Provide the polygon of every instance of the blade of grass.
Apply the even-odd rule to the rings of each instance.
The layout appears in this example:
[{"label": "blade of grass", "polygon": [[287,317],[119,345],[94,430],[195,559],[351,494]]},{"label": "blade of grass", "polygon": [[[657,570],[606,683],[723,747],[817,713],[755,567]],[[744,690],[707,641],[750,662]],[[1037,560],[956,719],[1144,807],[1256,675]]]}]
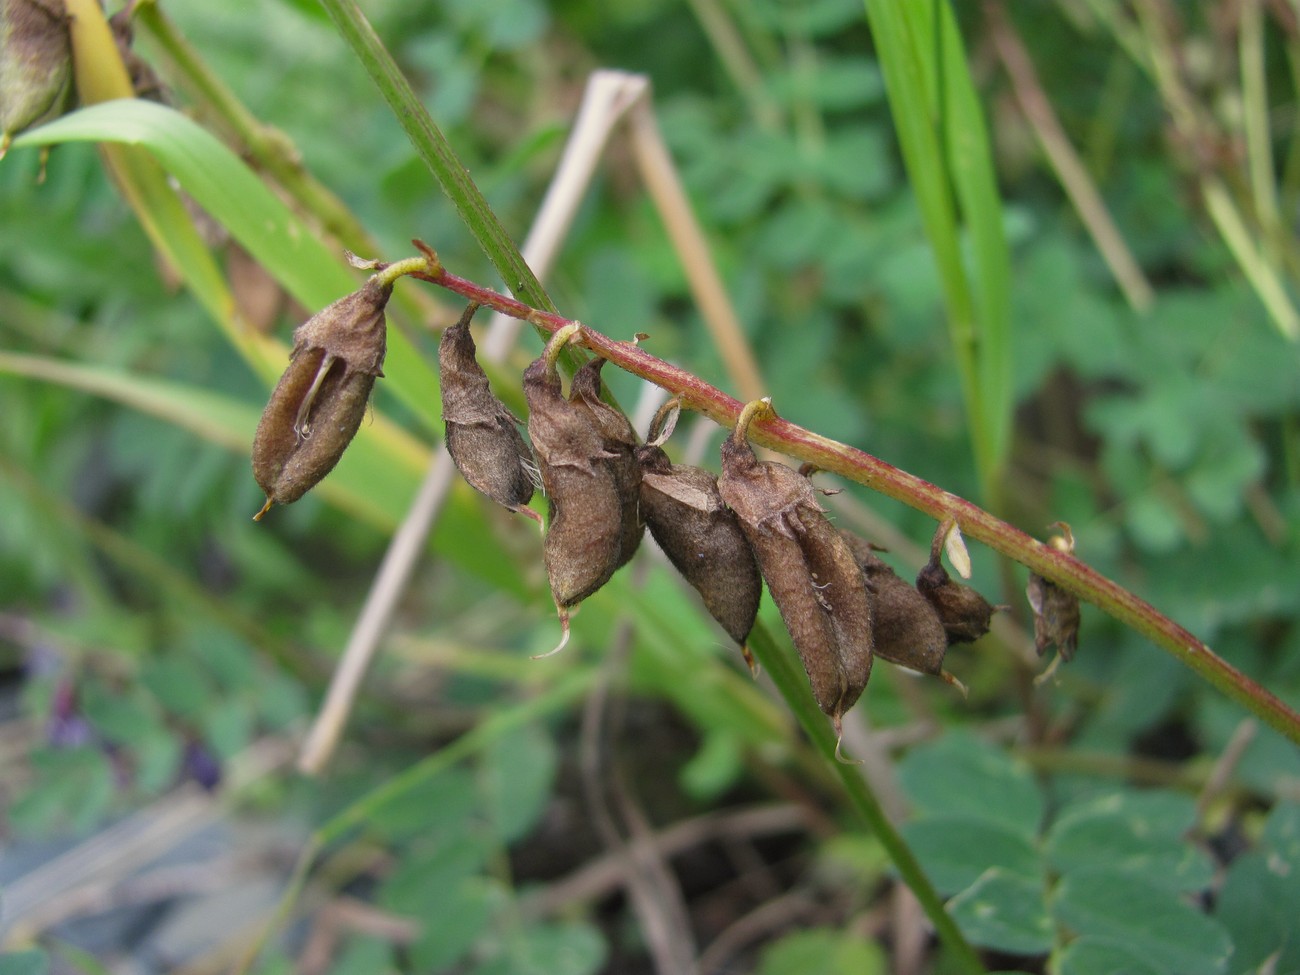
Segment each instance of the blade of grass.
[{"label": "blade of grass", "polygon": [[[173,109],[149,101],[123,99],[77,111],[14,140],[17,147],[72,141],[118,143],[128,159],[158,160],[162,194],[153,194],[136,210],[143,222],[181,208],[169,235],[187,248],[184,262],[177,261],[185,278],[231,342],[264,380],[273,382],[283,368],[288,354],[281,344],[250,329],[238,320],[225,282],[166,181],[162,170],[169,174],[306,308],[320,308],[358,287],[358,275],[343,264],[343,256],[325,247],[316,233],[295,216],[239,158],[210,133]],[[431,429],[436,428],[437,374],[402,330],[391,330],[385,363],[386,385]],[[140,181],[145,188],[154,185],[151,179]]]},{"label": "blade of grass", "polygon": [[[242,454],[247,452],[260,411],[254,406],[208,390],[106,367],[35,356],[0,352],[0,372],[43,380],[109,399],[187,430],[201,438]],[[316,489],[333,504],[381,528],[390,529],[402,502],[414,489],[416,472],[422,469],[428,448],[378,415],[373,422],[365,424],[337,469]],[[383,468],[388,476],[377,483],[371,472]]]},{"label": "blade of grass", "polygon": [[1239,45],[1242,103],[1242,121],[1245,137],[1249,177],[1256,217],[1265,230],[1266,245],[1275,253],[1278,249],[1281,223],[1273,163],[1265,57],[1265,20],[1263,0],[1245,0],[1240,4]]},{"label": "blade of grass", "polygon": [[[884,78],[903,157],[943,288],[950,337],[965,402],[973,452],[983,491],[990,504],[996,504],[1010,436],[1011,359],[1009,281],[1009,260],[983,116],[948,3],[898,3],[887,0],[866,0],[866,13]],[[962,257],[962,226],[968,233],[974,273],[972,278]]]},{"label": "blade of grass", "polygon": [[133,6],[133,23],[141,35],[149,38],[174,70],[168,71],[168,78],[178,77],[183,90],[211,110],[247,151],[249,156],[306,210],[317,218],[325,232],[358,254],[376,254],[377,246],[366,230],[341,200],[306,170],[296,150],[285,134],[263,123],[244,105],[221,77],[213,72],[194,47],[164,12],[156,0],[140,0]]}]

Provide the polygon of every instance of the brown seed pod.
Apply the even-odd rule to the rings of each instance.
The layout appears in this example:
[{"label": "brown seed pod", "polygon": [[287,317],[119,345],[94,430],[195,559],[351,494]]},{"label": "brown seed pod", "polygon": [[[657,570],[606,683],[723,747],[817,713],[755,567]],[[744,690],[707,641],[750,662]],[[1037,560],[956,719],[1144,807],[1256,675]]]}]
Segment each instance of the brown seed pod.
[{"label": "brown seed pod", "polygon": [[565,635],[555,650],[563,648],[569,636],[569,609],[599,589],[622,564],[624,504],[604,436],[593,420],[591,411],[583,404],[566,400],[555,364],[560,349],[579,328],[576,324],[562,329],[553,336],[542,356],[529,365],[523,375],[523,388],[529,408],[528,427],[549,509],[543,557]]},{"label": "brown seed pod", "polygon": [[4,155],[14,134],[32,126],[57,117],[67,111],[72,101],[72,64],[68,17],[62,0],[0,0],[0,158]]},{"label": "brown seed pod", "polygon": [[[1035,644],[1038,655],[1042,656],[1049,645],[1056,644],[1061,659],[1069,662],[1076,651],[1080,621],[1080,606],[1077,596],[1036,573],[1030,573],[1026,589],[1026,595],[1034,614]],[[1062,534],[1052,536],[1047,543],[1054,549],[1070,555],[1074,549],[1074,540],[1071,528],[1067,523],[1058,522],[1049,527],[1061,529]]]},{"label": "brown seed pod", "polygon": [[873,656],[872,637],[872,605],[862,572],[845,542],[823,514],[808,479],[783,464],[757,460],[745,437],[750,423],[758,414],[773,415],[769,400],[759,400],[745,406],[734,432],[722,444],[722,472],[718,485],[720,495],[736,515],[807,672],[817,704],[832,719],[839,734],[842,716],[857,700],[869,680]]},{"label": "brown seed pod", "polygon": [[456,324],[444,330],[439,347],[442,406],[447,449],[457,467],[470,485],[502,506],[538,519],[535,513],[524,507],[534,495],[536,468],[531,451],[518,430],[518,421],[490,388],[487,377],[476,358],[476,347],[469,328],[471,318],[479,306],[471,302]]},{"label": "brown seed pod", "polygon": [[253,476],[267,496],[266,504],[254,517],[258,521],[274,503],[288,504],[298,499],[332,470],[360,426],[376,378],[381,377],[386,345],[385,309],[393,284],[374,276],[361,288],[325,308],[296,329],[290,363],[282,375],[259,422],[252,449]]},{"label": "brown seed pod", "polygon": [[[666,436],[656,436],[657,417],[648,443],[636,451],[641,470],[641,510],[652,535],[677,570],[699,593],[708,611],[738,644],[744,645],[753,626],[761,598],[762,584],[757,564],[735,514],[723,503],[715,474],[697,467],[673,464],[659,445]],[[746,657],[753,671],[754,665],[747,652]]]},{"label": "brown seed pod", "polygon": [[950,520],[945,520],[938,527],[933,538],[929,562],[921,570],[916,579],[916,587],[924,598],[933,606],[945,630],[949,644],[974,642],[989,631],[993,613],[999,608],[992,605],[976,590],[952,580],[940,561],[945,542],[954,523]]},{"label": "brown seed pod", "polygon": [[594,357],[578,369],[571,382],[570,402],[587,410],[595,427],[600,431],[607,456],[605,461],[613,472],[622,505],[620,544],[618,567],[626,564],[634,555],[644,534],[645,525],[640,508],[641,469],[634,452],[639,444],[635,431],[623,413],[602,399],[600,373],[607,360]]},{"label": "brown seed pod", "polygon": [[914,671],[939,677],[966,694],[966,687],[956,678],[942,668],[948,642],[942,623],[934,608],[917,589],[900,576],[883,560],[878,557],[870,543],[842,528],[841,534],[854,556],[873,594],[873,649],[876,656]]}]

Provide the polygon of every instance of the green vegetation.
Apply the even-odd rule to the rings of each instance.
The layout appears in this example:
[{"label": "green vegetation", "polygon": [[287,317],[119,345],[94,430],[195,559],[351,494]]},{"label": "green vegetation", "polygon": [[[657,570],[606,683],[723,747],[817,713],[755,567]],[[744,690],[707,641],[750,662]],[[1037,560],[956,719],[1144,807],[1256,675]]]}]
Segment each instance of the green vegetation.
[{"label": "green vegetation", "polygon": [[[156,70],[178,107],[118,99],[129,83],[106,36],[73,36],[83,109],[16,137],[0,169],[0,661],[12,712],[0,716],[2,839],[85,838],[222,778],[207,808],[237,831],[273,826],[290,837],[295,869],[278,862],[275,910],[255,911],[188,961],[272,973],[303,964],[304,945],[284,933],[308,917],[320,972],[594,973],[600,971],[1222,973],[1300,970],[1300,751],[1300,488],[1300,251],[1289,219],[1300,200],[1300,28],[1285,3],[952,3],[867,0],[396,4],[340,0],[158,5],[138,6],[134,51]],[[436,341],[464,306],[449,290],[404,277],[388,309],[388,355],[369,415],[336,470],[302,500],[251,520],[264,501],[247,463],[255,426],[298,323],[363,282],[344,252],[389,262],[412,256],[418,236],[454,275],[629,342],[741,401],[768,394],[781,417],[960,496],[976,589],[1008,607],[989,636],[946,657],[971,696],[880,662],[844,729],[845,766],[769,597],[749,645],[764,671],[758,681],[694,594],[648,546],[575,614],[567,648],[537,661],[560,638],[536,529],[456,482],[447,493],[410,579],[399,584],[370,672],[313,777],[293,767],[393,538],[422,490],[441,432]],[[550,273],[536,281],[516,250],[542,203],[590,71],[607,66],[644,73],[654,85],[651,105],[741,325],[729,333],[700,299],[690,256],[645,185],[644,129],[617,128]],[[924,563],[940,502],[779,431],[763,442],[834,472],[817,477],[836,522],[877,541],[906,580]],[[1002,522],[1043,540],[1058,520],[1071,525],[1078,559],[1159,611],[1158,619],[1083,584],[1063,561],[1038,565],[1109,612],[1085,602],[1077,656],[1040,683],[1021,557],[1033,553]],[[97,968],[48,901],[31,902],[22,883],[0,973]],[[520,374],[542,345],[528,329],[486,367],[496,392],[522,417]],[[671,454],[716,469],[721,427],[685,412]],[[603,378],[645,434],[642,383],[610,365]],[[1187,648],[1171,620],[1215,651]]]}]

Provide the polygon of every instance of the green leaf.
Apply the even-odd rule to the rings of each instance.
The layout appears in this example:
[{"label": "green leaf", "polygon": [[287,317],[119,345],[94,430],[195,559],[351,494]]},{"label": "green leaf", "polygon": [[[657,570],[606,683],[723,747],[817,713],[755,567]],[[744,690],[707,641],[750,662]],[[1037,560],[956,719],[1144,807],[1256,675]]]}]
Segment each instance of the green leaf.
[{"label": "green leaf", "polygon": [[396,970],[393,944],[378,937],[353,936],[349,938],[329,969],[329,975],[378,975],[378,973],[388,973]]},{"label": "green leaf", "polygon": [[484,752],[479,771],[480,788],[488,814],[495,827],[498,838],[506,844],[522,838],[530,829],[544,810],[550,798],[557,766],[556,749],[548,731],[542,725],[529,725],[495,742]]},{"label": "green leaf", "polygon": [[1300,903],[1300,805],[1285,803],[1277,806],[1270,814],[1256,850],[1240,856],[1232,862],[1216,899],[1216,916],[1232,937],[1234,945],[1231,968],[1232,973],[1254,972],[1269,960],[1277,972],[1300,971],[1300,933],[1296,927],[1297,907]]},{"label": "green leaf", "polygon": [[[423,928],[420,936],[409,950],[416,971],[440,971],[462,959],[489,928],[492,918],[504,905],[506,897],[496,882],[480,877],[466,877],[450,886],[437,909],[423,914]],[[438,882],[439,878],[430,877],[430,882]]]},{"label": "green leaf", "polygon": [[1177,975],[1219,975],[1226,971],[1233,944],[1223,925],[1192,908],[1179,895],[1152,881],[1125,871],[1100,867],[1074,870],[1063,879],[1054,894],[1052,909],[1056,920],[1082,936],[1089,935],[1116,940],[1130,946],[1152,964]]},{"label": "green leaf", "polygon": [[47,975],[50,969],[50,960],[48,955],[44,950],[35,949],[23,951],[0,953],[0,975]]},{"label": "green leaf", "polygon": [[206,671],[193,660],[179,653],[168,653],[150,656],[141,666],[140,681],[172,715],[192,721],[196,720],[207,710],[210,701],[216,699],[216,690]]},{"label": "green leaf", "polygon": [[882,950],[873,942],[846,932],[828,928],[820,928],[795,933],[784,937],[764,950],[759,963],[758,975],[805,975],[816,972],[820,975],[871,975],[888,971],[887,961]]},{"label": "green leaf", "polygon": [[904,826],[902,833],[939,892],[951,894],[969,887],[990,867],[997,867],[1007,873],[1041,884],[1044,866],[1036,847],[1025,834],[985,818],[961,815],[934,814],[925,816]]},{"label": "green leaf", "polygon": [[1007,753],[972,736],[954,732],[908,753],[899,767],[900,781],[914,804],[927,815],[958,815],[989,820],[1032,841],[1037,836],[1044,810],[1043,797],[1028,767],[1012,759]]},{"label": "green leaf", "polygon": [[1130,975],[1177,975],[1174,971],[1156,965],[1143,953],[1126,943],[1110,939],[1089,936],[1075,939],[1058,955],[1057,966],[1058,975],[1096,975],[1103,972]]},{"label": "green leaf", "polygon": [[369,826],[378,836],[394,844],[420,836],[431,842],[452,843],[466,833],[468,825],[479,807],[474,778],[462,768],[452,768],[417,784],[375,811],[370,818]]},{"label": "green leaf", "polygon": [[106,813],[115,793],[114,771],[103,753],[98,747],[85,746],[71,749],[42,748],[32,753],[30,760],[36,774],[36,781],[14,800],[9,810],[10,821],[19,831],[41,835],[61,829],[69,829],[79,834],[88,832]]},{"label": "green leaf", "polygon": [[971,943],[1009,953],[1027,955],[1043,954],[1050,950],[1054,939],[1054,928],[1045,903],[1043,884],[993,866],[972,885],[949,902],[949,911]]},{"label": "green leaf", "polygon": [[717,799],[741,778],[745,770],[745,757],[741,738],[726,730],[707,731],[700,747],[681,769],[679,780],[684,791],[698,801],[709,801]]},{"label": "green leaf", "polygon": [[533,924],[510,932],[505,954],[477,970],[475,975],[591,975],[601,970],[608,956],[608,949],[598,929],[587,923]]},{"label": "green leaf", "polygon": [[1177,893],[1204,889],[1212,881],[1214,868],[1207,855],[1184,837],[1196,818],[1193,798],[1169,792],[1119,792],[1067,807],[1052,826],[1047,837],[1046,856],[1052,867],[1062,874],[1104,863],[1108,869],[1129,872]]},{"label": "green leaf", "polygon": [[230,758],[247,748],[253,732],[253,714],[249,701],[241,697],[220,698],[204,717],[203,724],[206,739],[221,758]]}]

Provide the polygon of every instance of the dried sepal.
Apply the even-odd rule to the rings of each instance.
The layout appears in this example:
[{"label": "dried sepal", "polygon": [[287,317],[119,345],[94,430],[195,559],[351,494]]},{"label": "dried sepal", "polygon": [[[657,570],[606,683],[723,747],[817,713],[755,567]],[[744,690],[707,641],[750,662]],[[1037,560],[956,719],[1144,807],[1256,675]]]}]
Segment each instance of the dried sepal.
[{"label": "dried sepal", "polygon": [[532,452],[519,431],[517,419],[492,391],[485,373],[477,361],[475,344],[468,326],[479,304],[471,302],[457,323],[444,330],[439,347],[442,408],[446,434],[446,447],[454,463],[471,486],[502,506],[540,521],[540,516],[525,506],[533,496],[537,471]]},{"label": "dried sepal", "polygon": [[[942,547],[950,563],[959,576],[963,579],[970,579],[972,575],[972,569],[971,560],[960,527],[954,518],[946,518],[941,522],[937,534],[942,540]],[[933,559],[933,544],[932,546],[932,561]]]},{"label": "dried sepal", "polygon": [[[673,464],[660,446],[676,417],[662,409],[650,431],[650,442],[636,450],[641,472],[640,497],[642,514],[656,542],[683,577],[699,593],[708,612],[743,649],[758,611],[762,588],[758,566],[735,514],[723,503],[715,474],[697,467]],[[746,647],[746,659],[753,673],[755,665]]]},{"label": "dried sepal", "polygon": [[[1048,646],[1055,644],[1061,658],[1069,663],[1077,647],[1080,618],[1080,605],[1077,596],[1036,573],[1030,573],[1026,589],[1026,595],[1034,614],[1035,646],[1039,656],[1043,655]],[[1052,536],[1048,543],[1052,548],[1066,554],[1073,554],[1074,538],[1070,526],[1064,522],[1058,522],[1049,527],[1060,530],[1061,534]]]},{"label": "dried sepal", "polygon": [[554,335],[542,355],[525,369],[522,385],[529,408],[528,428],[549,510],[544,547],[544,559],[551,591],[565,632],[560,647],[568,640],[569,610],[600,588],[619,567],[623,543],[623,502],[615,472],[609,462],[613,457],[605,448],[605,438],[586,405],[565,398],[555,362],[563,345],[573,337],[579,325],[565,326]]},{"label": "dried sepal", "polygon": [[966,687],[942,667],[949,642],[938,613],[920,592],[877,555],[871,543],[842,528],[841,534],[861,569],[873,597],[873,648],[875,655],[894,664],[922,673],[937,676],[966,694]]},{"label": "dried sepal", "polygon": [[72,63],[68,16],[62,0],[0,0],[0,159],[4,155],[14,135],[30,127],[57,117],[68,110],[72,102]]},{"label": "dried sepal", "polygon": [[392,281],[374,276],[360,288],[317,313],[295,331],[290,362],[271,395],[258,426],[251,453],[255,479],[266,495],[266,503],[254,520],[259,520],[274,503],[288,504],[298,499],[333,469],[360,426],[376,378],[381,377],[386,345],[385,307],[392,291]]},{"label": "dried sepal", "polygon": [[770,401],[762,400],[746,405],[733,433],[723,443],[719,491],[726,504],[734,511],[802,661],[818,705],[833,720],[838,734],[843,714],[855,703],[869,681],[872,663],[872,607],[864,578],[846,543],[824,515],[808,479],[783,464],[757,460],[746,438],[749,425],[758,414],[771,415]]},{"label": "dried sepal", "polygon": [[989,631],[993,614],[999,608],[992,605],[974,589],[952,580],[942,564],[941,557],[955,533],[952,521],[945,521],[938,526],[932,541],[929,561],[921,570],[916,579],[916,588],[934,608],[945,630],[949,644],[974,642]]}]

